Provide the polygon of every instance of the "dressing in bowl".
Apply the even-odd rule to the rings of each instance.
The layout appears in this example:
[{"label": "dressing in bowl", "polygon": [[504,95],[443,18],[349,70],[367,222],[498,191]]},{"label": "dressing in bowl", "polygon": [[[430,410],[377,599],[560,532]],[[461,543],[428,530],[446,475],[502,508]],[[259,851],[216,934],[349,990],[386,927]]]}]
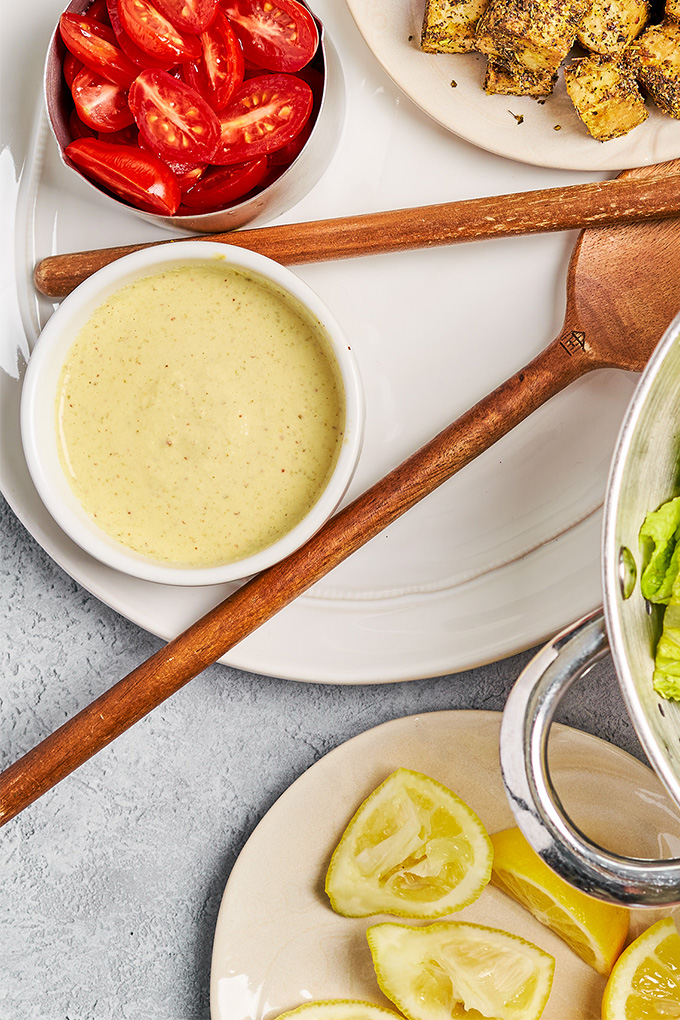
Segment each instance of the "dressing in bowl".
[{"label": "dressing in bowl", "polygon": [[251,251],[206,242],[181,242],[137,252],[99,271],[66,299],[46,327],[29,362],[22,398],[22,437],[31,474],[47,508],[78,544],[110,565],[144,578],[197,585],[247,576],[288,554],[312,535],[336,507],[349,482],[358,455],[362,417],[360,389],[354,360],[340,329],[312,292],[288,271]]}]

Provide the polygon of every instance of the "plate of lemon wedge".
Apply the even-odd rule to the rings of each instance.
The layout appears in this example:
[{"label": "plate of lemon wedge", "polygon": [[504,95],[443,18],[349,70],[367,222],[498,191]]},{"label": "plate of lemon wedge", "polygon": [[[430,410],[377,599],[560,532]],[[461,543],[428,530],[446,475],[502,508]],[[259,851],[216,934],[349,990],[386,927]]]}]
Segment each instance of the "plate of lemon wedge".
[{"label": "plate of lemon wedge", "polygon": [[[680,1016],[680,910],[631,910],[588,897],[556,876],[531,849],[515,825],[503,791],[498,760],[499,712],[444,711],[392,720],[349,740],[319,760],[293,784],[268,811],[243,848],[228,880],[216,925],[211,974],[211,1020],[445,1020],[487,1017],[502,1020],[620,1020],[637,1017]],[[583,732],[556,724],[551,733],[550,770],[567,812],[591,839],[627,857],[680,857],[680,818],[654,772],[619,748]]]}]

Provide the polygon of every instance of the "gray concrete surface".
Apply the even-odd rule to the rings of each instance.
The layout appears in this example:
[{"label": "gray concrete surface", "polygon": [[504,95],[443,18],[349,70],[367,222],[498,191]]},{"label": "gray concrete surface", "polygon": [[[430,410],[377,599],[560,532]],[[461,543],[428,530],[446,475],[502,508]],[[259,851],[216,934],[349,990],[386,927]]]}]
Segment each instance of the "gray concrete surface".
[{"label": "gray concrete surface", "polygon": [[[211,668],[0,831],[0,1019],[9,1020],[205,1020],[209,1017],[210,956],[217,911],[231,868],[253,827],[291,782],[325,753],[350,737],[384,721],[418,712],[463,708],[501,710],[509,688],[531,652],[465,673],[409,683],[358,687],[312,685],[247,674],[218,665]],[[157,640],[94,599],[51,561],[0,498],[0,767],[5,767],[159,647]],[[620,697],[611,662],[607,659],[570,695],[560,714],[560,720],[602,736],[643,758]]]}]

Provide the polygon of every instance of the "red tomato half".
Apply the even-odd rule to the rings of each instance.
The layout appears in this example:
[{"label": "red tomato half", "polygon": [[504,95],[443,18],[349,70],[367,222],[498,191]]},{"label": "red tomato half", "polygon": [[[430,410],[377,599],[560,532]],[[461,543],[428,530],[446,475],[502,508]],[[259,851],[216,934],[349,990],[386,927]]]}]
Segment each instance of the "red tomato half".
[{"label": "red tomato half", "polygon": [[84,13],[90,18],[107,23],[109,19],[107,9],[106,0],[94,0]]},{"label": "red tomato half", "polygon": [[220,115],[221,139],[212,160],[213,164],[226,165],[242,162],[262,156],[281,148],[297,136],[306,124],[313,107],[313,96],[310,86],[299,78],[284,74],[270,74],[247,80],[236,93],[229,105]]},{"label": "red tomato half", "polygon": [[74,79],[84,65],[69,51],[65,55],[63,63],[63,72],[65,80],[70,89]]},{"label": "red tomato half", "polygon": [[244,74],[244,59],[240,44],[226,17],[220,11],[209,29],[200,35],[203,57],[199,61],[185,64],[184,70],[188,83],[196,89],[216,112],[222,109],[228,104],[231,97],[243,80]]},{"label": "red tomato half", "polygon": [[140,69],[148,67],[158,67],[167,70],[175,64],[176,60],[175,56],[162,59],[152,57],[137,46],[123,28],[118,11],[118,0],[106,0],[107,9],[110,23],[119,46],[129,59]]},{"label": "red tomato half", "polygon": [[138,132],[135,123],[114,132],[99,132],[98,136],[100,140],[111,143],[128,145],[129,146],[136,146],[138,143]]},{"label": "red tomato half", "polygon": [[206,165],[190,165],[184,166],[177,164],[168,164],[178,181],[182,194],[198,182],[198,180],[202,177],[206,169]]},{"label": "red tomato half", "polygon": [[220,125],[216,114],[195,89],[165,71],[149,69],[142,72],[133,83],[129,92],[129,104],[141,134],[151,150],[165,160],[182,163],[192,163],[211,162],[220,138]]},{"label": "red tomato half", "polygon": [[112,29],[102,22],[80,15],[66,13],[61,16],[59,24],[61,36],[68,50],[87,67],[109,80],[127,88],[138,73],[138,68],[127,57],[118,46]]},{"label": "red tomato half", "polygon": [[148,0],[118,0],[118,12],[123,29],[137,46],[143,51],[158,60],[176,63],[197,59],[201,56],[201,45],[196,35],[186,35],[177,30],[171,22]]},{"label": "red tomato half", "polygon": [[305,66],[312,58],[318,45],[319,37],[315,21],[307,9],[295,0],[222,0],[221,6],[231,21],[241,42],[246,59],[263,68],[274,71],[295,72]]},{"label": "red tomato half", "polygon": [[292,141],[289,142],[281,148],[269,154],[268,161],[270,166],[288,166],[297,158],[308,141],[314,126],[313,118],[311,116],[303,128]]},{"label": "red tomato half", "polygon": [[69,117],[69,128],[72,140],[80,138],[89,138],[96,137],[96,132],[91,128],[82,122],[77,113],[76,109],[73,109]]},{"label": "red tomato half", "polygon": [[121,86],[109,81],[87,68],[83,68],[73,81],[71,90],[78,116],[88,126],[97,131],[108,132],[117,132],[135,121],[128,105],[127,92]]},{"label": "red tomato half", "polygon": [[218,10],[218,0],[156,0],[157,8],[180,30],[188,33],[197,34],[206,30],[213,20]]},{"label": "red tomato half", "polygon": [[259,184],[264,177],[267,169],[266,157],[243,163],[230,166],[212,168],[205,173],[197,183],[183,194],[182,204],[193,210],[209,211],[223,208],[231,202],[244,196]]},{"label": "red tomato half", "polygon": [[89,178],[113,192],[139,209],[163,215],[173,215],[179,206],[180,198],[180,189],[176,179],[169,168],[155,156],[136,147],[108,143],[97,139],[78,139],[65,148],[65,155]]}]

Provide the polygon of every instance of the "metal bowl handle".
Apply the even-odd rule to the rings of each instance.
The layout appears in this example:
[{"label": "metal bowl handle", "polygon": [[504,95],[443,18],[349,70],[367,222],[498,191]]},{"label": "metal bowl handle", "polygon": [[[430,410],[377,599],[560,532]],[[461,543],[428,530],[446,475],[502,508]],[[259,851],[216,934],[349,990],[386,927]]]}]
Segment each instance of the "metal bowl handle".
[{"label": "metal bowl handle", "polygon": [[547,755],[549,731],[559,701],[573,683],[587,673],[608,651],[608,642],[602,610],[589,615],[558,635],[535,656],[520,675],[509,696],[503,715],[500,739],[501,770],[507,794],[518,825],[531,845],[548,865],[565,879],[593,896],[612,902],[643,906],[656,906],[680,903],[680,860],[632,860],[607,851],[590,841],[567,816],[551,780]]}]

